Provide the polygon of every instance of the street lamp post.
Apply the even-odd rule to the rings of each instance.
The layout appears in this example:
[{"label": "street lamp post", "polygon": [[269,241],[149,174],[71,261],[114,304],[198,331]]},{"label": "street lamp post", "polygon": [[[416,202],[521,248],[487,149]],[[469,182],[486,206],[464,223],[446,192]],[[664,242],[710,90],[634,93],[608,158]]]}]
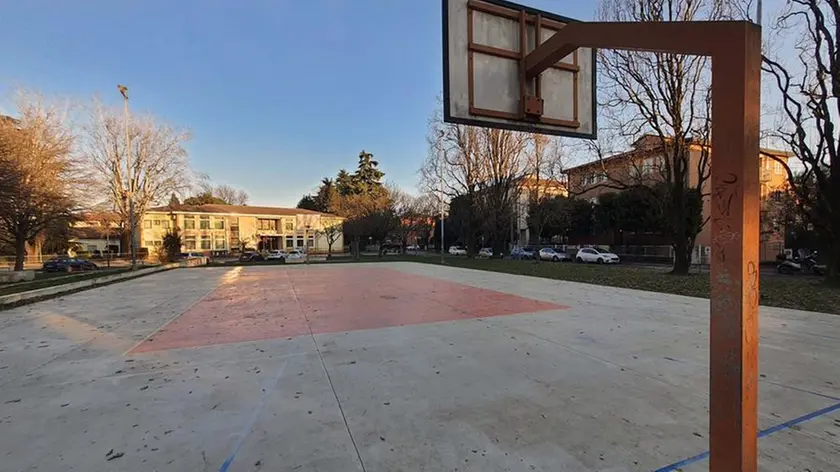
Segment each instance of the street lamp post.
[{"label": "street lamp post", "polygon": [[132,169],[131,162],[131,139],[129,125],[130,120],[128,100],[128,88],[118,83],[117,88],[123,98],[124,104],[125,136],[125,154],[126,176],[128,180],[128,190],[124,192],[123,197],[128,199],[129,209],[130,239],[131,265],[132,270],[136,269],[136,252],[137,242],[136,225],[134,209],[134,195],[136,190],[134,187],[134,179],[131,173]]}]

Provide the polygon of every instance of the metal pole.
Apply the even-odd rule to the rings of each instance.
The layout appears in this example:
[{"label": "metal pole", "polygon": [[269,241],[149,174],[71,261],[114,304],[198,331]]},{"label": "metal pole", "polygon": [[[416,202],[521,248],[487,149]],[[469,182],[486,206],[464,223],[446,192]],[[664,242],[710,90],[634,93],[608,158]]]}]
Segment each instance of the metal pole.
[{"label": "metal pole", "polygon": [[762,4],[762,0],[758,0],[757,3],[757,7],[756,22],[760,27],[762,24],[763,8]]},{"label": "metal pole", "polygon": [[527,77],[534,77],[579,47],[591,47],[712,56],[712,149],[714,157],[711,167],[710,195],[712,239],[712,255],[710,279],[710,470],[714,472],[756,472],[758,468],[757,445],[758,409],[758,354],[759,256],[758,252],[760,207],[759,154],[761,56],[761,28],[745,21],[662,22],[570,23],[533,50],[525,59]]},{"label": "metal pole", "polygon": [[439,175],[440,209],[440,233],[441,247],[440,251],[441,260],[441,264],[445,264],[445,237],[444,202],[443,171],[443,156],[444,156],[442,143],[442,139],[444,132],[441,130],[439,134],[440,139],[438,143],[439,148],[438,153],[439,162],[438,169]]},{"label": "metal pole", "polygon": [[128,180],[128,190],[127,194],[129,201],[130,239],[131,263],[132,270],[136,268],[136,252],[137,242],[136,225],[134,209],[134,195],[136,190],[134,186],[135,180],[131,173],[132,166],[131,163],[131,139],[129,126],[130,122],[128,99],[128,88],[123,85],[118,85],[117,88],[123,98],[124,103],[125,151],[126,177]]},{"label": "metal pole", "polygon": [[132,269],[136,269],[136,251],[137,243],[136,232],[135,230],[136,226],[133,195],[130,192],[129,197],[129,210],[131,230],[130,234],[131,238],[131,263]]},{"label": "metal pole", "polygon": [[759,256],[758,250],[760,203],[759,166],[759,138],[761,66],[761,29],[754,24],[742,28],[739,35],[726,43],[725,51],[712,56],[712,79],[713,113],[711,150],[715,153],[711,168],[711,206],[712,248],[710,299],[711,312],[710,335],[710,471],[758,471],[757,454]]}]

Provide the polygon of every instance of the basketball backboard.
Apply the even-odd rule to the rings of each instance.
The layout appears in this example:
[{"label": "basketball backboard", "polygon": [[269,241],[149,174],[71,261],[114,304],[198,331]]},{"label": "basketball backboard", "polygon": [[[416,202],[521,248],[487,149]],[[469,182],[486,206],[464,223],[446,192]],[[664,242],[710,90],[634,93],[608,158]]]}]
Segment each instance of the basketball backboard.
[{"label": "basketball backboard", "polygon": [[581,48],[547,69],[535,78],[526,80],[523,61],[526,55],[548,39],[566,24],[576,20],[501,0],[442,0],[443,12],[444,121],[455,123],[555,135],[595,139],[596,133],[595,98],[595,61],[593,48]]}]

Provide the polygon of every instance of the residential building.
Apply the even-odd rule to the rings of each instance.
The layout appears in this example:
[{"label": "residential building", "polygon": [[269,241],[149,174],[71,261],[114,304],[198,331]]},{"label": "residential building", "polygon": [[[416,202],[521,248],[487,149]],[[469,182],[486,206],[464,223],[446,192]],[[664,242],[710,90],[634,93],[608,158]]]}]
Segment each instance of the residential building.
[{"label": "residential building", "polygon": [[107,252],[114,254],[121,254],[121,237],[122,231],[119,226],[119,216],[113,212],[90,212],[82,214],[78,221],[74,222],[70,232],[70,242],[79,250],[93,254]]},{"label": "residential building", "polygon": [[569,195],[565,177],[558,179],[537,178],[532,175],[519,179],[517,186],[519,196],[514,204],[511,241],[513,245],[525,245],[540,242],[536,240],[536,235],[532,235],[528,222],[529,209],[532,202],[538,199]]},{"label": "residential building", "polygon": [[[631,150],[572,168],[567,171],[570,192],[578,198],[586,199],[595,203],[602,194],[619,191],[615,187],[640,183],[652,185],[662,180],[662,172],[663,152],[661,140],[658,136],[646,135],[635,142]],[[784,189],[788,186],[786,170],[779,161],[786,162],[792,154],[784,151],[761,148],[759,157],[760,175],[760,192],[763,210],[776,192]],[[783,243],[783,235],[775,231],[762,231],[762,259],[772,259]],[[703,156],[703,148],[697,144],[690,144],[688,185],[697,185],[699,164]],[[696,245],[704,247],[711,247],[711,224],[706,223],[696,239]],[[711,211],[710,195],[711,178],[703,183],[702,192],[705,196],[703,204],[703,215],[708,216]],[[713,161],[713,149],[708,154],[709,162]],[[613,245],[613,241],[605,242],[599,242]]]},{"label": "residential building", "polygon": [[335,215],[294,208],[288,208],[208,204],[204,205],[192,205],[176,204],[152,208],[147,211],[141,223],[140,246],[146,248],[153,254],[162,246],[164,236],[176,227],[181,234],[183,251],[188,252],[196,251],[220,255],[247,249],[265,250],[286,249],[303,249],[313,252],[343,251],[343,237],[340,230],[344,219]]}]

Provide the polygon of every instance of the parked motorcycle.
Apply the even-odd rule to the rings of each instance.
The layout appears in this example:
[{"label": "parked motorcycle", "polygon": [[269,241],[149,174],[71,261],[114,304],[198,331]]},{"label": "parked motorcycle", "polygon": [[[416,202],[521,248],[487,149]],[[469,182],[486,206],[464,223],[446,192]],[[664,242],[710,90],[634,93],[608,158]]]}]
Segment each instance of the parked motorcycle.
[{"label": "parked motorcycle", "polygon": [[802,265],[796,261],[790,260],[784,260],[777,265],[777,269],[778,273],[788,275],[793,275],[802,272]]},{"label": "parked motorcycle", "polygon": [[782,260],[777,266],[777,271],[781,274],[792,275],[803,272],[810,273],[819,276],[825,275],[827,265],[818,263],[817,259],[818,255],[816,251],[801,260]]}]

